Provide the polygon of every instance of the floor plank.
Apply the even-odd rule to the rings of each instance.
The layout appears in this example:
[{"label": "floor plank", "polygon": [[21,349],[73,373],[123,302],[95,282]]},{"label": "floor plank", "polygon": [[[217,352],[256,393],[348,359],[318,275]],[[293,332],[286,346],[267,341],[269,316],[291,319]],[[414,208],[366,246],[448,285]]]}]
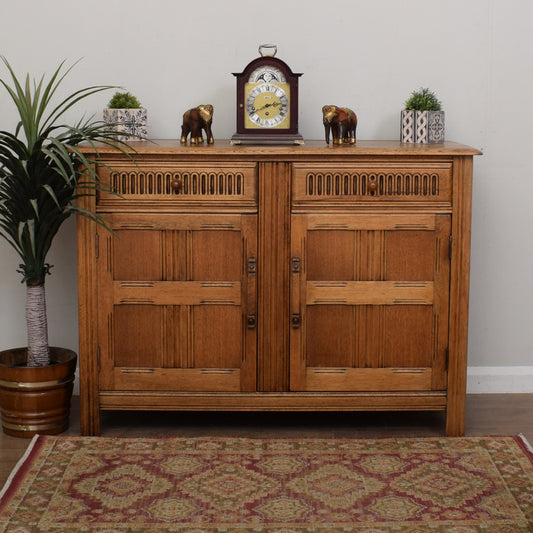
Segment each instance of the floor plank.
[{"label": "floor plank", "polygon": [[[189,437],[216,435],[220,436],[275,437],[395,437],[442,436],[444,432],[444,413],[439,412],[353,413],[224,413],[160,412],[104,412],[102,416],[102,436],[159,436],[168,435]],[[469,436],[522,434],[533,444],[533,394],[478,394],[467,396],[465,434]],[[0,487],[4,484],[10,473],[27,448],[30,440],[10,437],[0,432]],[[72,405],[71,426],[63,435],[79,435],[79,399],[75,397]]]}]

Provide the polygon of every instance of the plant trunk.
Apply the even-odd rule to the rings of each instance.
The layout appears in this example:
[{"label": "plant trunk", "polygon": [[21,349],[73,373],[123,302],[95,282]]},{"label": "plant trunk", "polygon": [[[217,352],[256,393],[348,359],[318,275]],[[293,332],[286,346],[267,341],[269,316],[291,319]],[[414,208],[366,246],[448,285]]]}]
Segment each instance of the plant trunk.
[{"label": "plant trunk", "polygon": [[45,366],[50,364],[50,358],[48,342],[48,332],[45,295],[45,287],[44,282],[36,284],[28,283],[26,295],[26,316],[28,343],[28,354],[27,365],[31,367]]}]

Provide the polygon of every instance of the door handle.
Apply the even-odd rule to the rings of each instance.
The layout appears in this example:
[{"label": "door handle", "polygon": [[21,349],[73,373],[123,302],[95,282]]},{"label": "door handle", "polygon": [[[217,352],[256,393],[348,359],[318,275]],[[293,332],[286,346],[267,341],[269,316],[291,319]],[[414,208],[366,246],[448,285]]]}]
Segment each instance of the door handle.
[{"label": "door handle", "polygon": [[251,315],[247,315],[247,328],[250,329],[254,329],[256,326],[256,315],[254,314],[249,314]]},{"label": "door handle", "polygon": [[291,317],[291,325],[293,329],[297,329],[300,328],[301,322],[301,315],[299,314],[292,314]]}]

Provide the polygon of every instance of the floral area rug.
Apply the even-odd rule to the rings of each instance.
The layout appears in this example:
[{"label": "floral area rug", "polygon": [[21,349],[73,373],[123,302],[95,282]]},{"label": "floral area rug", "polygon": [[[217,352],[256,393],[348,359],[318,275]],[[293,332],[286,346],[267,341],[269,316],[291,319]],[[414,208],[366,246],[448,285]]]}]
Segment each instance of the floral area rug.
[{"label": "floral area rug", "polygon": [[459,533],[533,533],[533,455],[525,440],[517,437],[377,439],[353,439],[141,438],[41,437],[34,439],[0,495],[0,532],[124,532],[238,533],[249,532],[290,533],[413,533],[436,532]]}]

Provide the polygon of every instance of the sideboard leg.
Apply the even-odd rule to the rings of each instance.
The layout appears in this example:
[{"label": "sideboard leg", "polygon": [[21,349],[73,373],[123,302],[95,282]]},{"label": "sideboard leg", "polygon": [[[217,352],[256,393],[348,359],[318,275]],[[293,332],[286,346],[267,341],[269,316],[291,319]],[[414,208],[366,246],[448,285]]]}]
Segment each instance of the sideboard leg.
[{"label": "sideboard leg", "polygon": [[100,436],[100,412],[98,402],[98,396],[95,402],[86,391],[80,390],[80,432],[82,436]]},{"label": "sideboard leg", "polygon": [[464,436],[465,431],[464,408],[455,407],[448,405],[446,416],[446,436],[451,437],[457,437]]}]

